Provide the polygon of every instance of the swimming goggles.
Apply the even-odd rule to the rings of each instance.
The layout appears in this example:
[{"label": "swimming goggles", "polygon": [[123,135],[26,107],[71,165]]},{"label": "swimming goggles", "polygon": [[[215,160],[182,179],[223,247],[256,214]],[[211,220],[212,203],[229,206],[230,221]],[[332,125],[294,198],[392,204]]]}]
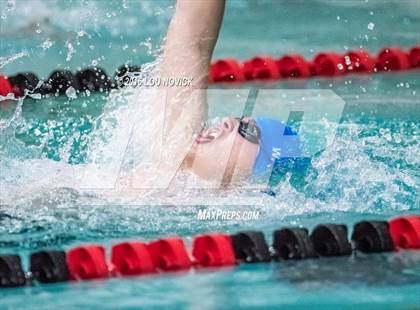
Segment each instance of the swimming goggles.
[{"label": "swimming goggles", "polygon": [[238,133],[246,140],[251,143],[255,144],[259,144],[261,135],[260,130],[257,125],[255,121],[256,120],[250,119],[245,121],[243,116],[242,118],[236,118],[239,122]]}]

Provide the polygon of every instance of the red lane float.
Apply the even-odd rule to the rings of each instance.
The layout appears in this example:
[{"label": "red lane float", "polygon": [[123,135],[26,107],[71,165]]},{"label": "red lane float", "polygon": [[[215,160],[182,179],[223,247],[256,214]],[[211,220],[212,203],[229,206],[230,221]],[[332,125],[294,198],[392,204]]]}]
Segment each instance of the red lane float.
[{"label": "red lane float", "polygon": [[408,53],[399,48],[385,48],[379,52],[377,58],[364,49],[350,51],[343,55],[333,52],[320,53],[316,55],[313,61],[309,61],[300,55],[296,54],[286,55],[276,60],[268,56],[257,56],[245,61],[241,66],[240,62],[233,59],[222,59],[215,62],[211,65],[209,74],[211,82],[237,82],[257,80],[273,80],[289,78],[308,78],[312,76],[341,76],[347,73],[374,73],[380,71],[393,71],[404,70],[412,68],[420,67],[420,46],[412,47]]},{"label": "red lane float", "polygon": [[244,75],[246,80],[272,80],[279,79],[280,75],[278,71],[277,65],[275,61],[271,57],[267,56],[262,56],[260,57],[255,57],[249,60],[244,62],[243,67]]},{"label": "red lane float", "polygon": [[416,47],[415,47],[410,50],[409,54],[408,58],[409,56],[410,63],[413,68],[418,67],[420,67],[420,46]]},{"label": "red lane float", "polygon": [[66,258],[69,271],[71,279],[76,280],[83,279],[98,279],[105,278],[109,277],[109,271],[105,256],[105,250],[103,246],[97,245],[88,245],[74,248],[69,251]]},{"label": "red lane float", "polygon": [[407,249],[420,249],[420,216],[416,215],[400,217],[394,219],[389,222],[390,228],[390,232],[393,242],[396,247]]},{"label": "red lane float", "polygon": [[162,239],[149,243],[147,247],[151,255],[154,264],[158,270],[165,271],[173,271],[184,270],[190,268],[192,264],[184,244],[183,240],[179,238],[168,238],[166,239]]},{"label": "red lane float", "polygon": [[114,267],[117,274],[124,275],[137,275],[155,272],[156,271],[156,267],[151,256],[146,244],[141,242],[125,242],[113,246],[111,252],[111,261]]},{"label": "red lane float", "polygon": [[326,76],[330,77],[342,75],[346,73],[346,70],[344,66],[344,60],[343,56],[333,52],[328,53],[321,53],[316,56],[313,61],[315,68],[316,74],[320,76]]},{"label": "red lane float", "polygon": [[231,266],[236,264],[236,260],[230,236],[222,234],[208,234],[204,235],[198,236],[194,239],[193,244],[192,256],[193,256],[197,265],[205,267]]},{"label": "red lane float", "polygon": [[411,67],[410,61],[407,54],[399,48],[383,48],[378,55],[378,69],[382,71],[392,71],[405,70]]},{"label": "red lane float", "polygon": [[286,55],[276,61],[281,78],[306,78],[311,76],[311,64],[308,62],[301,56],[297,54],[291,55]]},{"label": "red lane float", "polygon": [[355,51],[351,51],[345,54],[344,59],[347,72],[368,73],[374,72],[376,65],[376,60],[366,51],[362,49]]},{"label": "red lane float", "polygon": [[13,92],[13,89],[7,78],[7,77],[0,75],[0,96],[7,96],[8,94]]},{"label": "red lane float", "polygon": [[236,60],[232,59],[226,59],[217,61],[210,66],[210,71],[209,73],[210,81],[215,82],[238,82],[244,80],[243,70],[241,65]]}]

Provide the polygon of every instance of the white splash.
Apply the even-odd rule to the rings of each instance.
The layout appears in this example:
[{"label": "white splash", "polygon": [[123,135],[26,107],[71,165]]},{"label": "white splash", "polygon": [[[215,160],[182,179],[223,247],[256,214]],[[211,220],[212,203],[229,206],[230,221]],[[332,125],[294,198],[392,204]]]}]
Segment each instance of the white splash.
[{"label": "white splash", "polygon": [[0,58],[0,69],[9,64],[20,58],[24,57],[29,56],[29,52],[25,50],[23,51],[11,56],[1,57]]}]

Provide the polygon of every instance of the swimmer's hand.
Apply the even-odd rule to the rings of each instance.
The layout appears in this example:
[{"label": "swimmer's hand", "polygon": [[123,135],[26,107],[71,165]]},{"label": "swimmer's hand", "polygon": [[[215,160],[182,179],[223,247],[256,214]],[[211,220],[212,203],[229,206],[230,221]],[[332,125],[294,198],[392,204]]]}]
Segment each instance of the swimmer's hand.
[{"label": "swimmer's hand", "polygon": [[178,0],[176,6],[175,12],[171,21],[167,34],[163,52],[161,69],[167,74],[173,74],[186,73],[193,74],[194,81],[201,84],[196,86],[200,87],[205,85],[208,69],[211,58],[218,36],[224,12],[225,0]]}]

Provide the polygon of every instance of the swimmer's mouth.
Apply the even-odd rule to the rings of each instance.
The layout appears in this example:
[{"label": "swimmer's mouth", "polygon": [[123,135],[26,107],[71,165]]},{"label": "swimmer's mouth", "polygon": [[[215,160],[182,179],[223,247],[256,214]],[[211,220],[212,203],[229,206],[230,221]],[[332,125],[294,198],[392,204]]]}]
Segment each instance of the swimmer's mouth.
[{"label": "swimmer's mouth", "polygon": [[215,127],[214,127],[207,129],[203,129],[197,136],[195,140],[196,143],[198,144],[202,144],[209,143],[213,141],[218,138],[221,134],[223,129],[219,126]]}]

